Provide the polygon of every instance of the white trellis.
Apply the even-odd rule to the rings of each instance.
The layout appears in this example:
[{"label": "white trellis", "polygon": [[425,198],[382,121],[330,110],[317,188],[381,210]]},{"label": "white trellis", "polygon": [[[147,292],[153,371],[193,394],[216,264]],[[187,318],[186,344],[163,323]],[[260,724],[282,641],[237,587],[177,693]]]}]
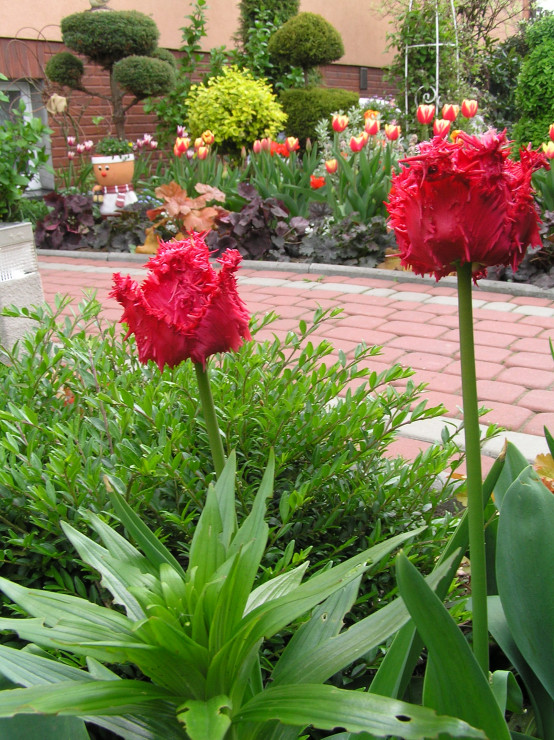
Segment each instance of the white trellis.
[{"label": "white trellis", "polygon": [[[457,27],[455,6],[453,0],[449,0],[450,9],[452,17],[455,38],[454,42],[449,42],[441,41],[440,34],[440,22],[439,1],[435,0],[435,41],[424,44],[406,44],[405,50],[405,113],[408,114],[409,101],[408,98],[408,85],[409,53],[411,49],[422,48],[435,48],[435,85],[428,89],[421,85],[414,94],[416,107],[419,103],[434,104],[438,112],[440,105],[440,48],[444,46],[452,46],[455,53],[457,74],[459,74],[459,55]],[[413,0],[409,1],[409,13],[412,9],[413,5]]]}]

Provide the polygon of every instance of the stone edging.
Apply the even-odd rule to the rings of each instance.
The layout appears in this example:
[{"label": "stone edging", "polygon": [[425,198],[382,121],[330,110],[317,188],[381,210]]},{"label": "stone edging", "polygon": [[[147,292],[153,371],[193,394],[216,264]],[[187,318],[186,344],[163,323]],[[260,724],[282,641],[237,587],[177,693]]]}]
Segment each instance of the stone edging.
[{"label": "stone edging", "polygon": [[[430,285],[436,285],[435,278],[417,276],[407,271],[396,271],[357,266],[299,262],[272,262],[245,260],[241,263],[244,268],[253,270],[282,271],[330,276],[339,276],[351,278],[369,278],[391,280],[400,283],[414,283]],[[143,265],[151,255],[115,252],[91,252],[64,250],[36,249],[38,256],[63,258],[64,260],[77,259],[87,259],[108,262],[136,262]],[[473,290],[508,294],[512,296],[533,297],[554,301],[554,289],[543,289],[536,286],[522,283],[495,281],[482,279]],[[442,286],[456,288],[457,282],[455,277],[443,277],[440,282]]]}]

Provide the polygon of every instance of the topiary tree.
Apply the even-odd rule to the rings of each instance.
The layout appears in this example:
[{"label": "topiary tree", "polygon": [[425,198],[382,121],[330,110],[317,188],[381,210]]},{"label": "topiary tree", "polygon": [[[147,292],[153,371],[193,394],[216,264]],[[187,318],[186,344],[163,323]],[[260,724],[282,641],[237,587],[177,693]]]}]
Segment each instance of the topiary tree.
[{"label": "topiary tree", "polygon": [[303,68],[306,85],[307,86],[309,70],[317,66],[335,61],[344,55],[344,46],[339,32],[327,21],[320,15],[307,12],[303,12],[291,18],[271,36],[268,46],[268,51],[277,61]]},{"label": "topiary tree", "polygon": [[514,136],[518,144],[525,146],[529,142],[536,146],[543,142],[548,133],[550,124],[554,121],[554,80],[552,60],[554,59],[554,15],[550,15],[529,26],[526,35],[529,52],[523,62],[516,91],[516,105],[521,115],[513,130]]},{"label": "topiary tree", "polygon": [[192,137],[198,137],[207,129],[211,130],[219,147],[232,154],[237,154],[243,146],[250,146],[256,139],[274,136],[284,128],[286,117],[271,88],[264,80],[255,79],[250,71],[231,66],[223,69],[221,76],[210,78],[206,84],[192,86],[188,100],[188,128]]},{"label": "topiary tree", "polygon": [[[147,97],[163,95],[171,89],[175,81],[175,62],[170,52],[157,47],[159,32],[155,23],[150,17],[136,11],[110,11],[93,12],[89,10],[69,15],[61,21],[62,39],[66,46],[106,71],[109,76],[110,95],[106,96],[88,88],[83,84],[84,65],[78,57],[67,51],[54,55],[47,63],[45,71],[49,80],[62,86],[108,100],[112,113],[112,122],[118,138],[125,138],[125,121],[127,110]],[[124,104],[124,97],[127,93],[134,96],[129,103]]]},{"label": "topiary tree", "polygon": [[279,99],[288,118],[287,127],[287,133],[298,138],[304,146],[306,139],[316,140],[316,127],[321,119],[328,119],[335,112],[339,110],[346,110],[359,103],[359,95],[355,92],[334,88],[311,87],[307,88],[283,90],[280,94]]}]

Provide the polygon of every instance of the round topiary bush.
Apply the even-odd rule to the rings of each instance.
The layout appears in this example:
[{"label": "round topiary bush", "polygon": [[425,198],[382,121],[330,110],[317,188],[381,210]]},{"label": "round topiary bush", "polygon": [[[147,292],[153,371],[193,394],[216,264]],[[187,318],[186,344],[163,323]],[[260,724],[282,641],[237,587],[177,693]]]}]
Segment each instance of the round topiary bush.
[{"label": "round topiary bush", "polygon": [[210,78],[205,85],[196,85],[191,88],[188,100],[188,128],[193,138],[200,136],[207,129],[213,131],[218,148],[232,154],[237,154],[243,146],[248,147],[257,139],[274,136],[284,129],[287,118],[269,85],[263,80],[255,79],[249,70],[239,70],[235,65],[223,69],[220,76]]},{"label": "round topiary bush", "polygon": [[67,47],[84,56],[106,69],[110,69],[115,62],[127,56],[134,55],[148,56],[156,49],[159,36],[159,31],[154,21],[144,14],[136,11],[120,11],[98,12],[83,11],[63,18],[61,22],[62,40]]},{"label": "round topiary bush", "polygon": [[327,88],[315,87],[313,88],[291,89],[285,90],[280,93],[279,100],[288,118],[287,133],[298,138],[304,144],[307,138],[314,140],[316,136],[315,127],[320,120],[328,117],[333,113],[339,110],[347,110],[354,105],[358,104],[359,98],[358,94],[350,91],[336,88]]},{"label": "round topiary bush", "polygon": [[113,77],[125,90],[139,99],[162,94],[175,85],[175,69],[162,59],[140,56],[129,56],[117,62],[113,68]]},{"label": "round topiary bush", "polygon": [[554,16],[547,16],[529,27],[526,37],[530,52],[524,59],[518,81],[516,92],[516,104],[521,115],[513,130],[514,136],[519,145],[524,146],[530,141],[535,147],[545,140],[548,134],[550,124],[554,121],[554,80],[552,59],[554,59]]},{"label": "round topiary bush", "polygon": [[149,55],[153,58],[159,59],[169,64],[174,68],[177,69],[177,61],[173,53],[169,50],[164,48],[158,47]]},{"label": "round topiary bush", "polygon": [[45,67],[45,74],[51,81],[74,89],[80,87],[81,83],[81,79],[84,73],[84,66],[82,61],[74,55],[66,51],[57,54],[50,58]]},{"label": "round topiary bush", "polygon": [[340,58],[344,53],[344,46],[339,32],[327,21],[320,15],[308,12],[303,12],[291,18],[270,37],[268,48],[270,55],[280,62],[300,67],[305,70],[323,64],[327,64]]}]

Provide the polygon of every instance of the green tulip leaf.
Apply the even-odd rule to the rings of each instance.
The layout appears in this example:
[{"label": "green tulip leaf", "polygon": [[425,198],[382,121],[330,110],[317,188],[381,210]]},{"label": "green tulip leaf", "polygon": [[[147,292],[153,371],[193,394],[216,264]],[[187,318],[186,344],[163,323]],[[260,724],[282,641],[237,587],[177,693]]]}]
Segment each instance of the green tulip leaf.
[{"label": "green tulip leaf", "polygon": [[550,695],[554,699],[554,663],[552,659],[554,642],[554,585],[551,571],[554,560],[554,496],[545,487],[529,466],[508,489],[503,499],[498,529],[497,556],[497,579],[499,595],[506,620],[514,641],[524,658]]},{"label": "green tulip leaf", "polygon": [[231,724],[231,720],[229,714],[232,707],[229,698],[223,695],[213,697],[205,701],[191,700],[178,709],[178,720],[184,724],[190,740],[222,740]]},{"label": "green tulip leaf", "polygon": [[501,670],[496,670],[491,677],[491,688],[498,704],[503,712],[509,711],[519,713],[523,712],[523,697],[521,689],[515,677],[511,671]]},{"label": "green tulip leaf", "polygon": [[404,554],[397,555],[397,577],[399,590],[421,637],[428,650],[428,657],[424,688],[424,705],[433,707],[439,712],[461,718],[470,724],[485,731],[487,737],[497,740],[510,740],[510,733],[486,678],[474,657],[462,633],[442,603]]}]

